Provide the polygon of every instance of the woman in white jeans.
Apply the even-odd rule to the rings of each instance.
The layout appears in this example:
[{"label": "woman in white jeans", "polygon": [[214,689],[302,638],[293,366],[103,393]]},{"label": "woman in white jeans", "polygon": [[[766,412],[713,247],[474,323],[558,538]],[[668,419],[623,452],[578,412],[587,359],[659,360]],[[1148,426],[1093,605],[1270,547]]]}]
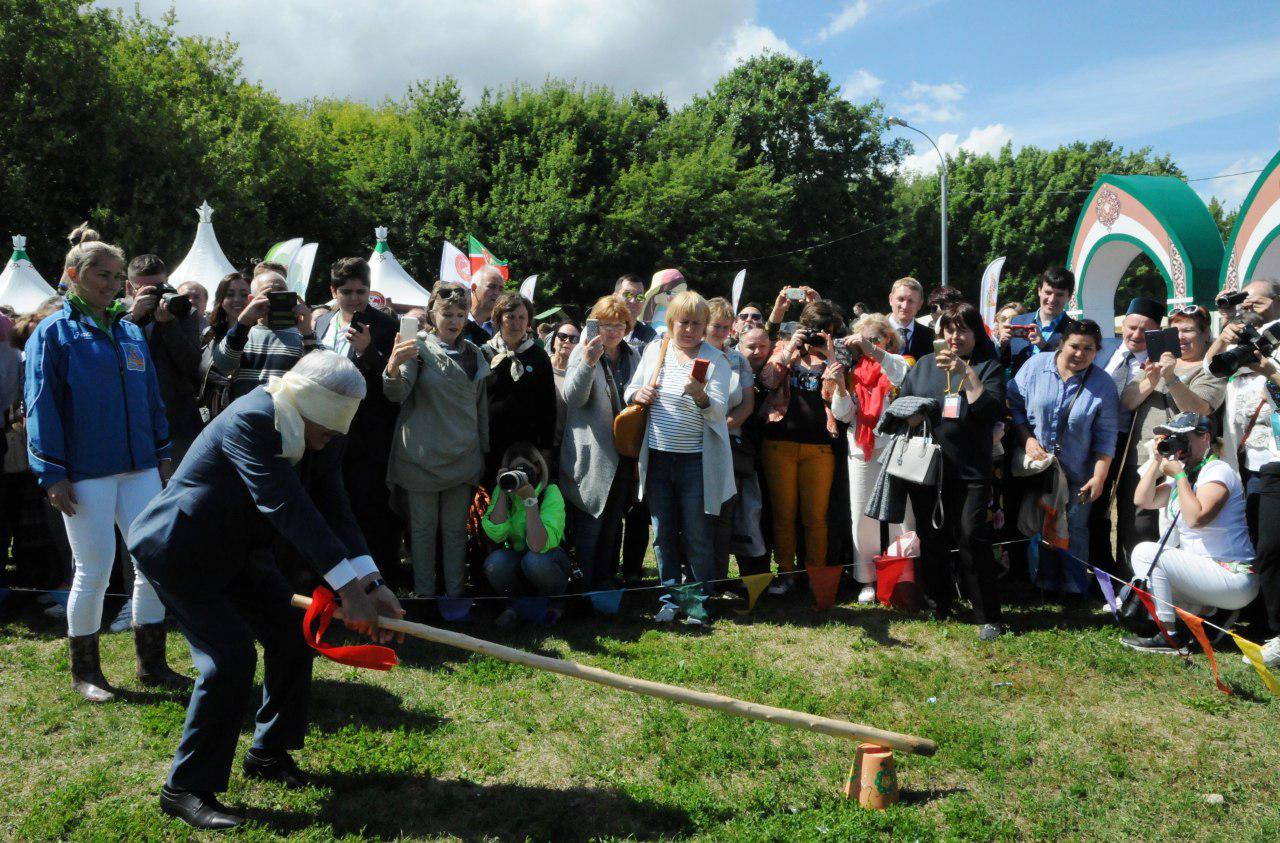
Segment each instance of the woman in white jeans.
[{"label": "woman in white jeans", "polygon": [[[131,523],[162,487],[162,479],[172,473],[167,421],[146,339],[137,325],[123,319],[125,308],[114,299],[124,281],[124,252],[103,242],[84,225],[72,235],[73,246],[65,259],[64,274],[69,290],[64,308],[43,320],[26,343],[26,399],[29,463],[52,506],[63,514],[75,568],[67,609],[73,688],[90,702],[107,702],[115,696],[101,672],[98,645],[104,598],[116,550],[115,527],[128,539]],[[147,578],[135,570],[132,607],[138,661],[137,676],[143,683],[178,688],[190,686],[191,680],[172,671],[165,660],[164,608]]]},{"label": "woman in white jeans", "polygon": [[1240,610],[1258,595],[1259,583],[1252,566],[1255,553],[1247,529],[1243,486],[1236,470],[1214,453],[1209,418],[1193,413],[1183,413],[1153,430],[1158,439],[1176,439],[1186,443],[1175,458],[1156,454],[1144,471],[1135,493],[1135,505],[1147,509],[1165,508],[1169,519],[1177,518],[1177,546],[1160,550],[1155,542],[1137,544],[1132,555],[1135,578],[1148,581],[1148,590],[1156,599],[1157,616],[1173,637],[1174,648],[1159,634],[1149,637],[1125,637],[1121,643],[1143,652],[1177,652],[1181,647],[1174,604],[1197,615],[1209,609]]},{"label": "woman in white jeans", "polygon": [[[855,577],[862,586],[858,598],[858,603],[869,604],[875,601],[876,573],[873,560],[881,551],[880,522],[863,514],[881,469],[879,458],[887,439],[874,433],[884,408],[892,402],[896,390],[911,366],[899,353],[902,338],[882,314],[865,314],[854,324],[852,332],[844,341],[855,359],[847,378],[847,389],[834,392],[831,405],[833,417],[848,423],[848,471],[852,519],[852,536],[856,559]],[[894,540],[905,530],[914,529],[909,508],[904,524],[890,525],[889,540]]]}]

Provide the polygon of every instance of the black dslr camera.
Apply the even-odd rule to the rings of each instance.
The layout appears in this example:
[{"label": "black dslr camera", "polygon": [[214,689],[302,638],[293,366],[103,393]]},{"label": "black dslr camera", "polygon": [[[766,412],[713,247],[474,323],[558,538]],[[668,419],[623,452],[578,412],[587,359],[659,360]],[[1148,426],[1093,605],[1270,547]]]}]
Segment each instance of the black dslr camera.
[{"label": "black dslr camera", "polygon": [[192,313],[192,303],[188,295],[179,293],[176,289],[167,284],[161,284],[153,288],[159,297],[159,301],[164,303],[169,313],[178,319],[184,319]]},{"label": "black dslr camera", "polygon": [[1248,323],[1241,325],[1237,343],[1216,355],[1209,361],[1209,372],[1218,378],[1231,377],[1241,368],[1257,362],[1255,351],[1261,353],[1264,357],[1269,356],[1280,346],[1280,323],[1272,325],[1260,331]]},{"label": "black dslr camera", "polygon": [[1185,461],[1190,452],[1190,441],[1188,433],[1171,433],[1156,442],[1155,448],[1158,454],[1164,458]]},{"label": "black dslr camera", "polygon": [[508,492],[513,492],[517,489],[527,485],[532,485],[528,475],[523,469],[513,469],[500,473],[497,477],[497,481],[500,488]]}]

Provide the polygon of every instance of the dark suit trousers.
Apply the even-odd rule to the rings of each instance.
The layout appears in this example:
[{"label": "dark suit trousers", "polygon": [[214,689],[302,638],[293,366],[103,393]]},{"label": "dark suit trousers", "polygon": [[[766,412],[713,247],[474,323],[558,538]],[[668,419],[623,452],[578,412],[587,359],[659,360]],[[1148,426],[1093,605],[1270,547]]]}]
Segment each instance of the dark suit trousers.
[{"label": "dark suit trousers", "polygon": [[953,558],[966,593],[973,607],[975,624],[1000,622],[1002,615],[999,588],[996,578],[986,514],[991,488],[988,482],[956,480],[944,480],[942,487],[944,514],[940,531],[931,525],[937,498],[937,488],[908,483],[907,488],[915,517],[920,540],[925,590],[940,612],[949,612],[955,597],[951,574]]},{"label": "dark suit trousers", "polygon": [[313,659],[301,633],[301,611],[290,607],[291,591],[275,567],[251,562],[230,586],[220,591],[174,590],[156,584],[156,591],[188,641],[199,676],[192,693],[183,732],[167,784],[174,789],[217,792],[226,791],[246,703],[251,694],[256,665],[255,638],[264,645],[264,676],[262,701],[257,713],[252,747],[270,750],[301,749],[307,726]]},{"label": "dark suit trousers", "polygon": [[1258,538],[1254,565],[1259,577],[1261,594],[1264,602],[1271,634],[1280,634],[1280,464],[1271,463],[1264,466],[1259,473],[1260,487],[1258,497]]}]

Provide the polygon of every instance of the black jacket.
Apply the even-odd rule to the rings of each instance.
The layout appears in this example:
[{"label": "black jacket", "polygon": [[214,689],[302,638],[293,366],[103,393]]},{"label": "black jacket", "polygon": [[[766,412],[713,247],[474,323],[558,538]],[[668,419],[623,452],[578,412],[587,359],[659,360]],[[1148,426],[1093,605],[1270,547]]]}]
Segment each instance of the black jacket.
[{"label": "black jacket", "polygon": [[918,361],[926,355],[933,353],[933,345],[936,335],[933,329],[917,321],[913,323],[910,345],[899,353],[904,356],[908,356]]},{"label": "black jacket", "polygon": [[198,435],[202,427],[198,404],[198,398],[202,384],[200,325],[199,316],[194,313],[184,318],[160,322],[149,316],[140,320],[139,325],[146,337],[156,373],[170,431],[170,438],[190,441]]},{"label": "black jacket", "polygon": [[[944,459],[943,476],[945,480],[983,481],[992,478],[993,425],[1005,415],[1005,385],[1002,366],[993,355],[976,350],[970,361],[984,386],[983,394],[971,406],[955,375],[951,376],[951,390],[960,394],[960,410],[958,419],[929,419],[933,439],[941,446]],[[941,409],[947,389],[947,373],[937,367],[935,355],[931,352],[918,360],[908,373],[902,385],[901,395],[936,399]]]},{"label": "black jacket", "polygon": [[[357,461],[365,461],[381,465],[381,473],[384,477],[399,406],[387,399],[383,391],[382,375],[394,345],[399,326],[395,318],[369,306],[365,312],[372,341],[363,354],[358,355],[353,347],[348,349],[348,356],[361,372],[366,382],[367,393],[352,421],[348,436],[352,443],[348,450],[348,466]],[[322,342],[337,312],[330,312],[321,315],[315,324],[315,336]]]}]

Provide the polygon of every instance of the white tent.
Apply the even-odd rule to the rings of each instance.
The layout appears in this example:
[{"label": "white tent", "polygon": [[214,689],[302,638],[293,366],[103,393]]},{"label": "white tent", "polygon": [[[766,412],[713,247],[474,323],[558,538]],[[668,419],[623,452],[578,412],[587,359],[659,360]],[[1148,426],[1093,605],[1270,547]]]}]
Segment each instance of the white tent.
[{"label": "white tent", "polygon": [[31,313],[38,309],[39,305],[56,293],[32,265],[25,251],[26,236],[17,235],[12,238],[14,251],[0,276],[0,304],[9,305],[18,313]]},{"label": "white tent", "polygon": [[389,299],[395,306],[428,306],[430,297],[428,292],[417,283],[403,268],[389,249],[386,242],[388,228],[380,226],[374,230],[377,242],[369,261],[371,272],[371,289]]},{"label": "white tent", "polygon": [[224,276],[236,271],[222,252],[212,225],[213,208],[205,200],[197,211],[199,220],[195,241],[183,261],[170,273],[169,283],[174,286],[191,281],[201,284],[208,290],[210,302],[214,299],[217,285]]}]

